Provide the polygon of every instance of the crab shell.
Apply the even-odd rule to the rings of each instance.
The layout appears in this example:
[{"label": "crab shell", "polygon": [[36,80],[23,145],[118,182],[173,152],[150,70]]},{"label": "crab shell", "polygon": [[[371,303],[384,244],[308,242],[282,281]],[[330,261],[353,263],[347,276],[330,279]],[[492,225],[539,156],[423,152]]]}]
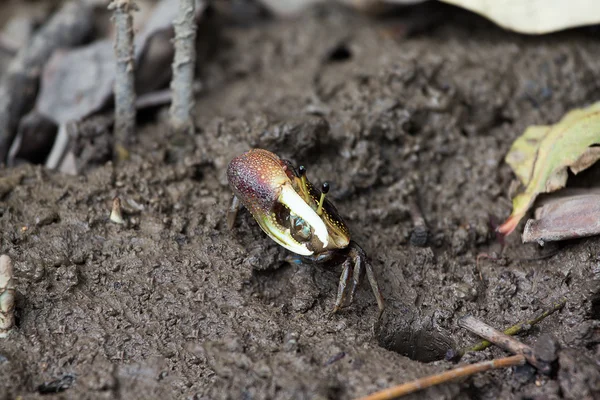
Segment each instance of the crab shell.
[{"label": "crab shell", "polygon": [[[350,239],[347,227],[331,203],[325,200],[321,214],[317,213],[319,193],[307,180],[302,180],[296,173],[290,163],[263,149],[253,149],[231,160],[228,167],[227,174],[230,187],[245,207],[249,210],[264,232],[276,242],[292,252],[306,256],[317,255],[329,250],[347,248]],[[300,240],[292,231],[291,221],[299,221],[307,232]]]}]

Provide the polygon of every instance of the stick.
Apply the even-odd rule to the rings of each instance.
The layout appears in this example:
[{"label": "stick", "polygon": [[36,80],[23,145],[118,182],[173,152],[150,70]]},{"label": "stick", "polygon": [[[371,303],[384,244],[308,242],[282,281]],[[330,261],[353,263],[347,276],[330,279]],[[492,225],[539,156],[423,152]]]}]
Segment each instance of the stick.
[{"label": "stick", "polygon": [[116,71],[114,92],[115,97],[114,155],[118,162],[129,158],[128,147],[135,134],[136,113],[135,102],[136,97],[135,92],[134,61],[133,24],[132,12],[138,9],[133,0],[114,0],[108,6],[109,10],[113,10],[113,18],[116,28],[115,46],[116,62]]},{"label": "stick", "polygon": [[422,378],[380,391],[365,397],[358,400],[384,400],[393,399],[437,385],[451,381],[455,379],[465,377],[492,369],[505,368],[525,364],[526,359],[522,354],[512,356],[463,366],[437,374]]},{"label": "stick", "polygon": [[[557,311],[563,308],[566,303],[566,299],[562,299],[560,300],[544,310],[538,315],[527,321],[518,323],[504,330],[504,334],[512,336],[517,334],[540,322]],[[468,352],[482,351],[492,345],[492,343],[486,340],[485,340],[466,348],[464,348],[456,352],[450,350],[447,360],[459,361],[462,356]]]},{"label": "stick", "polygon": [[[172,99],[172,92],[169,88],[152,92],[146,93],[139,96],[136,101],[136,107],[138,110],[147,108],[160,106],[170,104]],[[201,82],[195,81],[192,88],[195,95],[201,92],[203,88]]]},{"label": "stick", "polygon": [[174,22],[175,34],[175,54],[172,66],[173,72],[173,77],[171,83],[171,89],[173,93],[170,111],[170,121],[172,129],[176,132],[181,133],[193,133],[194,127],[193,112],[195,105],[193,86],[196,61],[196,48],[195,46],[197,29],[195,15],[195,0],[179,0],[179,13],[177,18]]},{"label": "stick", "polygon": [[93,27],[92,21],[93,15],[91,6],[83,1],[73,1],[65,4],[32,38],[21,50],[11,62],[0,83],[0,165],[4,162],[12,142],[16,134],[19,121],[33,106],[37,94],[39,79],[43,67],[56,49],[71,47],[80,43],[86,37]]},{"label": "stick", "polygon": [[1,255],[0,258],[0,338],[6,338],[14,325],[15,287],[12,261],[8,255]]},{"label": "stick", "polygon": [[459,319],[458,324],[459,326],[472,332],[503,349],[513,353],[514,354],[522,354],[530,364],[536,367],[541,372],[547,374],[551,372],[551,367],[549,364],[537,359],[532,348],[516,339],[501,332],[479,320],[472,316],[468,315]]}]

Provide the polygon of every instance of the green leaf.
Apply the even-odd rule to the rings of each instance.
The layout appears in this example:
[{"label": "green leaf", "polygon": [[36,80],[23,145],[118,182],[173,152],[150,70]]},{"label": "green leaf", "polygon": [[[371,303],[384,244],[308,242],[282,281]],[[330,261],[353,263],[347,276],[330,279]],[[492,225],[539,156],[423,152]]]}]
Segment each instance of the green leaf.
[{"label": "green leaf", "polygon": [[568,167],[575,174],[589,167],[600,158],[600,148],[590,146],[600,144],[600,101],[586,108],[573,110],[566,114],[560,122],[551,126],[531,126],[513,144],[505,159],[525,187],[524,191],[516,195],[513,199],[513,210],[510,217],[497,229],[501,234],[508,235],[513,231],[534,202],[538,194],[555,191],[565,186],[568,175]]}]

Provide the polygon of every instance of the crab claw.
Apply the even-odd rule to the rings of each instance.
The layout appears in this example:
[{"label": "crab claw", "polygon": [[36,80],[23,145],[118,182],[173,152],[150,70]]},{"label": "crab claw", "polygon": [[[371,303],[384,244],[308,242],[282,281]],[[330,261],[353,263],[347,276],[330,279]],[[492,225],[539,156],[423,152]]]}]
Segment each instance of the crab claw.
[{"label": "crab claw", "polygon": [[273,153],[260,149],[253,149],[233,159],[228,166],[227,175],[230,186],[243,205],[249,210],[264,232],[280,245],[295,253],[306,256],[314,254],[315,249],[321,249],[328,246],[329,239],[326,225],[320,217],[295,190],[290,177],[292,173],[288,169],[286,164]]}]

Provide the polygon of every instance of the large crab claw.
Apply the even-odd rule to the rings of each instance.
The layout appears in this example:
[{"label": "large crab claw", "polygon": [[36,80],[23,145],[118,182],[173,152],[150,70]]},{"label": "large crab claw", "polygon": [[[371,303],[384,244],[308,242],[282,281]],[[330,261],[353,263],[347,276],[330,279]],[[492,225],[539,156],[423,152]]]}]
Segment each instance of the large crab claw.
[{"label": "large crab claw", "polygon": [[266,234],[279,244],[289,250],[300,255],[309,256],[327,247],[329,243],[329,237],[327,227],[320,217],[295,190],[292,181],[294,174],[282,160],[273,153],[260,149],[253,149],[233,159],[228,166],[227,174],[229,183],[235,195],[251,213],[262,229]]}]

